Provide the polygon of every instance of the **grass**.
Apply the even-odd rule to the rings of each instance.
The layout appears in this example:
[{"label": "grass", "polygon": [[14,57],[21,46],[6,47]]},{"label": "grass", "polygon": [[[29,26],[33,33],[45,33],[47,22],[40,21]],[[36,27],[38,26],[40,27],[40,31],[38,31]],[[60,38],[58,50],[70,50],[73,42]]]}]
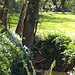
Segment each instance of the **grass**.
[{"label": "grass", "polygon": [[[60,13],[52,12],[47,12],[49,13],[43,12],[45,13],[40,13],[39,17],[38,30],[39,31],[43,32],[44,31],[56,30],[59,31],[60,30],[66,32],[67,34],[72,36],[73,33],[75,33],[75,15],[71,13],[66,13],[68,12],[64,13],[58,12]],[[10,18],[9,22],[10,20],[10,27],[14,29],[15,28],[16,28],[19,18],[19,17],[15,15],[11,15]]]},{"label": "grass", "polygon": [[59,31],[60,30],[66,32],[68,34],[70,34],[75,33],[75,15],[70,13],[42,13],[44,14],[40,15],[40,20],[39,18],[40,22],[38,25],[38,30],[44,31],[42,30],[46,31],[47,29],[47,31],[51,30],[55,30]]},{"label": "grass", "polygon": [[10,17],[8,25],[8,29],[9,27],[9,23],[10,23],[10,28],[12,29],[16,29],[16,27],[18,23],[19,18],[19,14],[15,15],[17,14],[13,14],[11,15],[10,16]]}]

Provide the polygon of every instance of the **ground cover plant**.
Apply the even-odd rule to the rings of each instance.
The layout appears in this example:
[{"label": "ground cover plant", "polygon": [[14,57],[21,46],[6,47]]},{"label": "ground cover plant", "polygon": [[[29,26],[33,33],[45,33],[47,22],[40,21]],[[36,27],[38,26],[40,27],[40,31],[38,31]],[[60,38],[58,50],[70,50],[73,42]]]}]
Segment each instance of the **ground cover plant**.
[{"label": "ground cover plant", "polygon": [[30,62],[28,61],[32,59],[32,56],[29,49],[25,46],[23,47],[22,43],[21,42],[21,38],[20,40],[19,36],[14,33],[13,34],[10,30],[10,33],[9,31],[1,32],[0,30],[0,75],[8,75],[12,74],[17,75],[21,75],[25,73],[26,72],[24,67],[23,66],[23,62],[21,61],[25,61],[26,63]]}]

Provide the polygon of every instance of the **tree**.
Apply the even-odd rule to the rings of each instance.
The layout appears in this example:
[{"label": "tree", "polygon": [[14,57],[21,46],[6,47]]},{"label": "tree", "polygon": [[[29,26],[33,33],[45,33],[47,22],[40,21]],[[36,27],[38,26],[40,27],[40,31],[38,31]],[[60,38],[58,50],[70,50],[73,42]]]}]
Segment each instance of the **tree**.
[{"label": "tree", "polygon": [[61,0],[61,4],[63,11],[65,8],[65,1],[67,0]]},{"label": "tree", "polygon": [[43,5],[43,9],[45,9],[45,5],[47,4],[48,0],[45,0],[44,4]]},{"label": "tree", "polygon": [[7,20],[8,8],[9,0],[5,0],[4,3],[4,22],[3,20],[5,28],[7,31]]},{"label": "tree", "polygon": [[[21,36],[23,36],[22,41],[23,45],[32,46],[33,44],[33,39],[37,29],[38,18],[39,8],[39,1],[41,0],[31,0],[33,1],[29,0],[26,0],[26,1],[23,5],[20,15],[19,21],[15,32],[19,34]],[[25,38],[25,39],[24,40],[24,38]]]},{"label": "tree", "polygon": [[57,1],[58,0],[52,0],[52,1],[56,8],[56,11],[60,11],[61,3],[58,7],[58,2],[59,1],[60,4],[60,1],[59,0]]},{"label": "tree", "polygon": [[15,32],[21,36],[22,36],[23,30],[23,25],[25,16],[26,17],[28,5],[28,0],[26,0],[23,4],[20,15],[19,21]]},{"label": "tree", "polygon": [[39,0],[29,0],[29,2],[26,16],[24,20],[23,34],[24,35],[22,36],[26,38],[24,40],[24,38],[22,40],[23,45],[32,46],[33,45],[34,31],[35,30],[37,30],[34,28],[37,28],[38,17],[38,13],[39,5],[38,7],[39,3]]},{"label": "tree", "polygon": [[2,3],[3,8],[0,9],[1,10],[0,14],[0,18],[2,22],[2,26],[3,24],[5,28],[3,29],[6,30],[7,30],[7,18],[8,10],[9,0],[1,0],[0,3]]},{"label": "tree", "polygon": [[72,6],[72,4],[73,0],[52,0],[53,3],[56,7],[56,11],[69,11]]}]

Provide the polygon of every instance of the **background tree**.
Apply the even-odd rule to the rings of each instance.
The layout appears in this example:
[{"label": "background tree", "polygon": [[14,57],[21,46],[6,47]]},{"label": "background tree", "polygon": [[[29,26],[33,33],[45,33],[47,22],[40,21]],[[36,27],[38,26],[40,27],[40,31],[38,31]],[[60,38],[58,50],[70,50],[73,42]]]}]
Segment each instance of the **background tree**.
[{"label": "background tree", "polygon": [[5,28],[6,30],[7,28],[7,18],[8,10],[9,0],[5,0],[4,3],[4,22],[3,20]]},{"label": "background tree", "polygon": [[24,22],[23,33],[23,37],[26,37],[24,38],[26,39],[23,38],[22,41],[23,45],[32,46],[33,45],[34,31],[34,30],[37,26],[38,18],[38,14],[39,4],[39,0],[29,0],[29,2],[26,16]]},{"label": "background tree", "polygon": [[61,4],[63,11],[65,9],[64,7],[65,5],[65,1],[67,0],[61,0]]},{"label": "background tree", "polygon": [[0,17],[2,22],[2,26],[3,24],[5,28],[3,29],[7,30],[7,18],[8,10],[9,0],[1,0],[0,3],[2,3],[2,8],[0,7],[1,12],[0,13]]},{"label": "background tree", "polygon": [[62,11],[60,12],[65,11],[72,11],[69,9],[73,7],[72,6],[73,0],[52,0],[52,1],[56,8],[56,11]]},{"label": "background tree", "polygon": [[23,4],[20,15],[19,21],[15,32],[21,36],[22,36],[23,30],[23,25],[25,16],[26,17],[28,5],[28,0],[26,0]]}]

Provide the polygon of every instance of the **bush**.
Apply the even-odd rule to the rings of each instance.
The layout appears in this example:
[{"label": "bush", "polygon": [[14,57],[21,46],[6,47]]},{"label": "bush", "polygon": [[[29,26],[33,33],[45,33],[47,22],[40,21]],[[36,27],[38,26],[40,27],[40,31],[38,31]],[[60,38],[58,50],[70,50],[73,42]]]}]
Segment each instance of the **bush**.
[{"label": "bush", "polygon": [[30,51],[25,45],[24,48],[21,42],[21,38],[20,40],[19,36],[14,33],[8,32],[10,31],[6,31],[2,33],[0,31],[0,75],[11,75],[9,74],[22,75],[25,71],[25,70],[23,66],[23,61],[22,63],[23,59],[27,64],[28,62],[28,61],[32,59],[32,56]]},{"label": "bush", "polygon": [[[44,55],[44,57],[51,61],[52,60],[53,61],[54,60],[58,61],[56,62],[58,69],[60,66],[60,69],[62,65],[62,69],[66,70],[63,68],[67,67],[64,65],[68,64],[69,61],[73,63],[74,63],[73,65],[71,63],[71,67],[72,65],[73,67],[75,63],[73,62],[75,62],[75,46],[72,42],[72,39],[64,33],[60,31],[61,32],[55,31],[50,31],[52,32],[48,32],[43,34],[41,32],[41,37],[40,34],[39,34],[35,37],[37,37],[35,40],[36,41],[38,41],[35,46],[39,49],[41,49],[43,51]],[[67,61],[64,62],[62,59],[62,58]],[[40,36],[40,39],[39,37]]]},{"label": "bush", "polygon": [[[48,34],[44,34],[45,36],[43,36],[43,39],[42,37],[36,45],[36,47],[39,47],[37,48],[42,47],[43,53],[44,51],[44,56],[48,58],[53,58],[53,60],[57,58],[61,58],[58,56],[62,55],[60,53],[64,51],[64,50],[68,48],[65,46],[64,45],[64,44],[68,45],[72,40],[69,38],[71,37],[69,37],[64,34],[60,32],[52,31],[54,32],[48,32]],[[46,35],[47,35],[48,36],[46,36]]]},{"label": "bush", "polygon": [[68,48],[63,52],[61,53],[65,55],[64,56],[63,60],[66,62],[68,62],[69,65],[70,63],[73,67],[75,64],[75,45],[72,43],[68,44],[70,45],[64,45]]}]

